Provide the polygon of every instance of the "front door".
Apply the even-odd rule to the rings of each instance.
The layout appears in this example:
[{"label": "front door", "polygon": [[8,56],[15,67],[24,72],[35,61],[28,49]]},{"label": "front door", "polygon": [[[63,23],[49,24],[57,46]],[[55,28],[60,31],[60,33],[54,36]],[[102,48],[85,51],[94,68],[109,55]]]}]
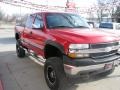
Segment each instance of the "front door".
[{"label": "front door", "polygon": [[43,22],[42,15],[41,14],[37,14],[34,21],[32,31],[32,36],[33,46],[36,53],[40,55],[44,56],[44,48],[45,44],[44,46],[46,38],[46,34],[44,33],[43,26]]}]

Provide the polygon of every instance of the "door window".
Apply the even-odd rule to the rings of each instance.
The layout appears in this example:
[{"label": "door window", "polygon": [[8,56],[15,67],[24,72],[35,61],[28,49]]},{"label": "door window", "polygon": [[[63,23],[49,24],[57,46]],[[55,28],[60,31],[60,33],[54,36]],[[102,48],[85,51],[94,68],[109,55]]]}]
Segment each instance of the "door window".
[{"label": "door window", "polygon": [[32,27],[37,29],[38,28],[39,29],[43,27],[43,23],[42,16],[38,15],[37,15],[34,22],[34,27]]},{"label": "door window", "polygon": [[28,28],[32,28],[33,21],[34,19],[34,15],[29,15],[31,16],[28,16],[26,23],[26,27]]}]

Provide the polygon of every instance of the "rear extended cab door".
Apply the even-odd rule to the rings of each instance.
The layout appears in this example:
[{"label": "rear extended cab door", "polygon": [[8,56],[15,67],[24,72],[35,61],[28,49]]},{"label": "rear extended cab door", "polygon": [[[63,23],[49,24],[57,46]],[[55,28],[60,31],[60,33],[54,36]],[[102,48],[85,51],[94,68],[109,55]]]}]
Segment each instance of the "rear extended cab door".
[{"label": "rear extended cab door", "polygon": [[26,21],[24,30],[23,31],[23,40],[25,45],[28,49],[32,49],[32,42],[33,44],[32,39],[32,25],[34,21],[35,17],[35,15],[29,15]]}]

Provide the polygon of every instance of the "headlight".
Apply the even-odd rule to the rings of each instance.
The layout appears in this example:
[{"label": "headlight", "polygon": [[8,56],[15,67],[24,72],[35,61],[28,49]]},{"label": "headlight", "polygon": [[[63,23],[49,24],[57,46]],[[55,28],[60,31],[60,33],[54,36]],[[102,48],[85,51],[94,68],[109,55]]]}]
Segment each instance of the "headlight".
[{"label": "headlight", "polygon": [[69,49],[88,49],[89,48],[89,44],[71,44],[69,47]]},{"label": "headlight", "polygon": [[89,57],[89,54],[87,53],[83,53],[79,51],[81,50],[88,49],[89,48],[89,44],[71,44],[69,47],[69,52],[68,56],[72,57],[73,58],[78,58]]}]

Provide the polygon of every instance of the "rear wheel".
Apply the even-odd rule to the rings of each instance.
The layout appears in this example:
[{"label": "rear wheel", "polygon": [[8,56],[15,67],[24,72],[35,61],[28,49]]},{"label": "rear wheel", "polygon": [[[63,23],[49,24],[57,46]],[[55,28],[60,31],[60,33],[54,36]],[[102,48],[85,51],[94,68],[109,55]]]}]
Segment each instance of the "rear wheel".
[{"label": "rear wheel", "polygon": [[44,70],[45,78],[46,81],[48,86],[51,90],[57,90],[62,87],[63,81],[64,83],[66,76],[65,78],[64,68],[63,70],[62,60],[61,59],[56,57],[52,57],[52,58],[47,59]]},{"label": "rear wheel", "polygon": [[17,56],[21,58],[25,57],[25,51],[21,45],[19,40],[17,40],[16,45],[16,50]]}]

